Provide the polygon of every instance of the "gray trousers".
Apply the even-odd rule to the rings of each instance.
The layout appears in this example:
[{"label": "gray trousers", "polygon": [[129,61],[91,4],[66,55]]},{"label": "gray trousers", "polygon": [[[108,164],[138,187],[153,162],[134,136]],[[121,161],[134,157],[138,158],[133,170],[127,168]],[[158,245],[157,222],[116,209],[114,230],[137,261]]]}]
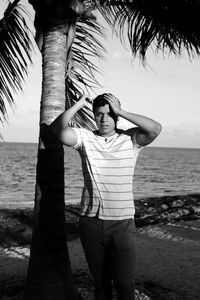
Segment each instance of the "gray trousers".
[{"label": "gray trousers", "polygon": [[136,238],[136,233],[135,224],[133,219],[113,221],[114,220],[101,220],[97,218],[82,216],[79,221],[80,229],[80,237],[90,271],[94,280],[95,288],[95,300],[112,300],[112,281],[114,285],[117,295],[117,299],[122,300],[134,300],[135,288],[135,282],[134,278],[135,274],[135,260]]}]

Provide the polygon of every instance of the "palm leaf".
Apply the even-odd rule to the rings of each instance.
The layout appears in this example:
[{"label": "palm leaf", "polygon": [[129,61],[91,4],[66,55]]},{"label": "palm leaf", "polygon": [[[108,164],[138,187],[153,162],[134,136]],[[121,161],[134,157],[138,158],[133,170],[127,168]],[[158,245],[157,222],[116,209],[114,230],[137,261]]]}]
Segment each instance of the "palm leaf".
[{"label": "palm leaf", "polygon": [[[76,28],[76,35],[71,50],[68,60],[70,64],[68,62],[68,68],[66,74],[66,108],[71,107],[79,98],[85,91],[88,94],[97,87],[99,87],[99,84],[95,77],[96,73],[100,71],[95,65],[92,61],[93,58],[103,59],[103,53],[105,50],[99,41],[97,37],[104,37],[103,28],[94,20],[88,18],[84,18],[77,23]],[[90,129],[96,129],[90,103],[88,103],[88,106],[78,112],[73,119],[72,124],[79,127],[86,127]]]},{"label": "palm leaf", "polygon": [[9,4],[4,14],[4,17],[0,21],[0,39],[1,43],[0,56],[0,121],[7,120],[7,113],[6,104],[13,106],[14,103],[13,92],[15,93],[19,90],[22,90],[22,84],[24,80],[24,76],[28,73],[27,72],[28,63],[31,62],[31,57],[32,43],[29,34],[30,31],[26,24],[23,14],[26,13],[21,5],[17,5]]},{"label": "palm leaf", "polygon": [[181,54],[185,48],[189,56],[198,55],[200,54],[200,0],[178,0],[174,1],[170,0],[108,0],[99,0],[97,3],[98,8],[109,24],[118,31],[122,40],[127,36],[130,43],[131,48],[134,55],[138,55],[144,60],[148,49],[153,45],[154,49],[163,51],[167,49],[175,54]]}]

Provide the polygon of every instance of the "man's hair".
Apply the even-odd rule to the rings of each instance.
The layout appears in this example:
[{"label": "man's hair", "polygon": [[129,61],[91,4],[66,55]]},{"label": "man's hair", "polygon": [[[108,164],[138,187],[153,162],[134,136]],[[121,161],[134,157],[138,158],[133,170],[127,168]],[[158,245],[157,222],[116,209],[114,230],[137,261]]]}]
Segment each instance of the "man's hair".
[{"label": "man's hair", "polygon": [[103,97],[107,94],[103,93],[105,94],[101,94],[96,97],[93,101],[93,111],[94,115],[95,113],[96,108],[103,106],[110,103],[108,103],[108,101]]},{"label": "man's hair", "polygon": [[[105,93],[98,95],[93,101],[93,113],[95,114],[96,107],[97,108],[103,106],[107,104],[110,106],[109,102],[105,99],[105,96],[109,95],[107,94],[109,93]],[[120,102],[119,103],[121,106]]]}]

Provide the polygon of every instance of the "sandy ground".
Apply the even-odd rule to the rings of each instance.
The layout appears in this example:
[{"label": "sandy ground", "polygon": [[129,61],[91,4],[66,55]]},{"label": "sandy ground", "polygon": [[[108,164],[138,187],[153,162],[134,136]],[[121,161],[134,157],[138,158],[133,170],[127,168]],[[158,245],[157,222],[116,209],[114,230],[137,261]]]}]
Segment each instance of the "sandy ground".
[{"label": "sandy ground", "polygon": [[[146,293],[150,299],[165,300],[200,300],[200,220],[161,224],[148,226],[138,229],[137,260],[137,265],[136,280],[138,288]],[[29,247],[17,247],[13,246],[7,248],[0,246],[0,300],[13,299],[18,299],[13,296],[17,294],[17,290],[23,284],[26,274],[29,255]],[[81,274],[89,274],[83,251],[78,237],[68,243],[73,272]],[[9,291],[6,296],[2,291]]]},{"label": "sandy ground", "polygon": [[169,225],[159,225],[143,228],[138,235],[137,268],[137,279],[144,284],[147,290],[157,293],[158,299],[196,300],[200,300],[200,221],[189,221],[177,225],[179,226]]}]

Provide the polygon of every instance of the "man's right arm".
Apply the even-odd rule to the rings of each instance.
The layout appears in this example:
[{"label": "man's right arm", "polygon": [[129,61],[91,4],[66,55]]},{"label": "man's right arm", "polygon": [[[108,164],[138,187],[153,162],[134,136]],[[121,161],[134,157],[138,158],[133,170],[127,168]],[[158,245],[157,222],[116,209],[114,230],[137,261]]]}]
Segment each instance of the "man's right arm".
[{"label": "man's right arm", "polygon": [[55,119],[50,126],[50,129],[58,139],[61,142],[65,145],[71,147],[75,146],[77,144],[78,140],[77,141],[77,136],[73,128],[69,127],[68,125],[70,121],[74,116],[77,112],[85,106],[86,97],[83,95],[78,102],[77,102],[71,107],[70,108]]}]

